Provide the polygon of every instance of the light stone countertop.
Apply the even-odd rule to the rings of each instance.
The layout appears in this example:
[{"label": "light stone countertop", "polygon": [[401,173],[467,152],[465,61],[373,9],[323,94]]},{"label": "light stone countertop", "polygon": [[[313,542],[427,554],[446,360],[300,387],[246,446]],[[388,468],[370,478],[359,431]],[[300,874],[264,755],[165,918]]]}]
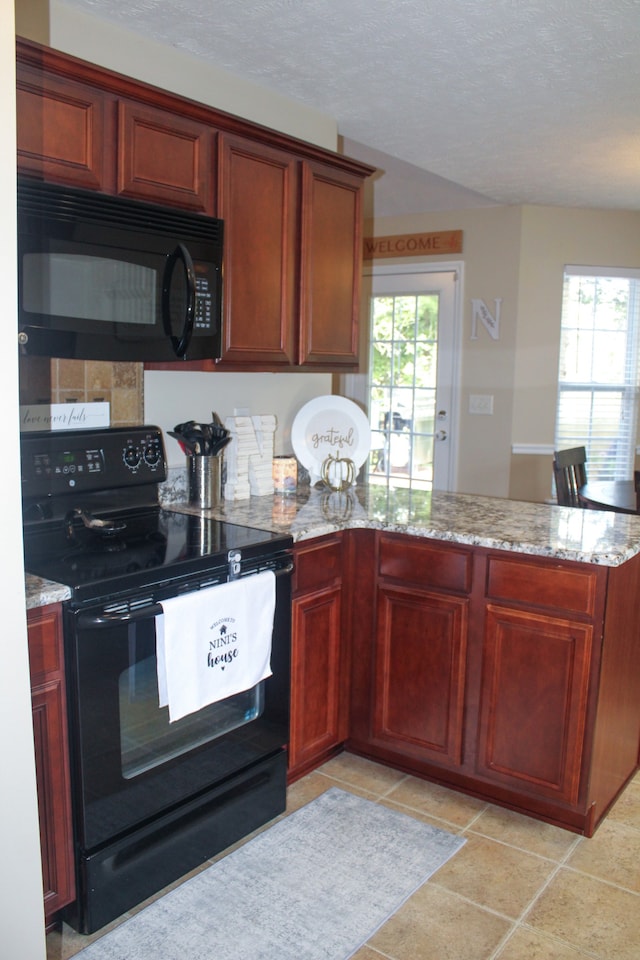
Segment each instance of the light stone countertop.
[{"label": "light stone countertop", "polygon": [[[387,488],[383,485],[359,486],[342,493],[333,493],[326,488],[299,487],[295,494],[255,497],[242,501],[224,501],[215,509],[203,511],[187,502],[185,471],[173,471],[160,491],[162,505],[177,512],[206,516],[240,525],[289,534],[298,542],[346,529],[376,529],[449,542],[606,566],[618,566],[640,552],[640,516],[622,514],[472,495]],[[69,588],[27,575],[27,608],[68,599]]]},{"label": "light stone countertop", "polygon": [[61,602],[69,598],[71,594],[69,587],[37,577],[27,573],[25,577],[26,605],[27,609],[31,609],[44,606],[55,603]]},{"label": "light stone countertop", "polygon": [[178,482],[163,491],[163,506],[180,512],[199,514],[242,525],[291,534],[296,542],[344,529],[364,528],[384,530],[456,543],[608,566],[618,566],[640,552],[640,516],[564,507],[474,495],[387,488],[383,485],[358,486],[344,493],[333,493],[326,488],[300,487],[294,495],[256,497],[243,501],[224,501],[215,509],[202,511],[188,503]]}]

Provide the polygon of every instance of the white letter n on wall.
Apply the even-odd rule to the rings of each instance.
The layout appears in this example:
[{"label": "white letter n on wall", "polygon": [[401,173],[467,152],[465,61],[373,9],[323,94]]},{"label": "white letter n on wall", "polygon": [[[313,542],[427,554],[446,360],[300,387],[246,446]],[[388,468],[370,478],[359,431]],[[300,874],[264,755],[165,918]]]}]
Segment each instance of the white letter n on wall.
[{"label": "white letter n on wall", "polygon": [[478,339],[477,327],[479,319],[493,340],[499,340],[500,313],[501,299],[495,299],[495,318],[491,313],[482,299],[472,299],[472,324],[471,339],[474,340]]}]

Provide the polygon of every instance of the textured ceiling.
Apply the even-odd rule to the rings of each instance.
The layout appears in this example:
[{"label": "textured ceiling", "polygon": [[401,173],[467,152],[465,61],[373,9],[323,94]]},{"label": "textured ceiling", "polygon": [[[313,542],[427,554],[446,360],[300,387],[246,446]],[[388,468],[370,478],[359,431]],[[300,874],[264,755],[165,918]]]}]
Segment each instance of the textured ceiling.
[{"label": "textured ceiling", "polygon": [[192,54],[335,117],[350,154],[375,161],[388,173],[379,180],[376,215],[487,203],[524,203],[640,210],[640,0],[254,0],[69,0],[69,4]]}]

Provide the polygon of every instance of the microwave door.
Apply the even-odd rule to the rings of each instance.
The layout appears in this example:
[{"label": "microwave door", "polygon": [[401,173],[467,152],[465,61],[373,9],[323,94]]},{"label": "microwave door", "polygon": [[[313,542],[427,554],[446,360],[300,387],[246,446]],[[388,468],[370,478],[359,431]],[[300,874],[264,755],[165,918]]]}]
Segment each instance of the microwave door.
[{"label": "microwave door", "polygon": [[[184,359],[193,333],[196,309],[196,277],[193,261],[189,252],[184,244],[178,243],[174,251],[169,257],[164,271],[162,293],[162,316],[164,330],[172,345],[177,357]],[[176,335],[173,327],[174,313],[177,313],[176,321],[180,332]]]}]

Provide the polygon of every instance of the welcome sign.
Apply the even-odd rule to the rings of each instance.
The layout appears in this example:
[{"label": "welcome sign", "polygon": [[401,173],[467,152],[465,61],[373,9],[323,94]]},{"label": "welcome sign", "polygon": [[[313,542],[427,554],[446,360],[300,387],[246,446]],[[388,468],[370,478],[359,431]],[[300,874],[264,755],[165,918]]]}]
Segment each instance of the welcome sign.
[{"label": "welcome sign", "polygon": [[463,230],[457,230],[364,238],[364,260],[413,256],[429,256],[458,254],[462,252]]}]

